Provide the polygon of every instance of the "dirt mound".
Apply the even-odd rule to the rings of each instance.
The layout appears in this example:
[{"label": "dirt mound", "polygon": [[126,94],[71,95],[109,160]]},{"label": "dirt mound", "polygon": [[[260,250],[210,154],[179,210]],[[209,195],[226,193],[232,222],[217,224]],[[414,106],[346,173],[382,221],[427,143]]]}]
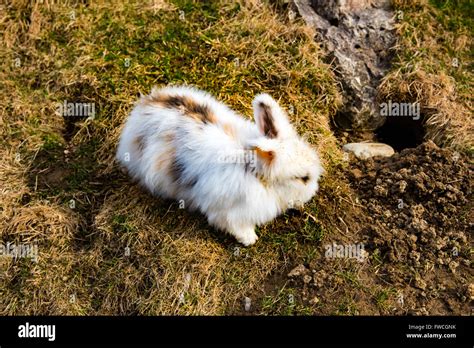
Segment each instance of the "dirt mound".
[{"label": "dirt mound", "polygon": [[383,279],[398,288],[405,287],[405,298],[421,302],[414,314],[438,312],[435,308],[429,310],[448,288],[451,296],[444,296],[448,309],[458,314],[467,309],[470,267],[470,231],[472,227],[472,195],[470,181],[472,166],[464,156],[450,150],[438,148],[433,142],[427,142],[414,149],[407,149],[389,158],[378,158],[353,163],[348,173],[348,177],[359,198],[361,205],[366,207],[367,217],[367,226],[362,229],[362,234],[367,236],[366,249],[373,256],[379,256],[383,262],[380,268]]},{"label": "dirt mound", "polygon": [[[470,302],[474,299],[474,288],[470,258],[472,221],[472,195],[470,181],[472,166],[466,157],[451,150],[438,148],[433,142],[426,142],[415,148],[406,149],[388,158],[374,158],[363,161],[353,159],[345,169],[341,168],[341,181],[347,181],[352,192],[344,206],[334,206],[336,217],[330,217],[331,221],[340,221],[339,225],[329,226],[325,223],[328,229],[320,243],[307,245],[313,256],[310,261],[306,259],[292,259],[285,268],[268,280],[267,287],[272,286],[276,294],[284,293],[292,298],[292,307],[285,308],[285,313],[298,314],[310,313],[321,314],[363,315],[386,314],[444,315],[448,314],[469,315]],[[362,260],[352,256],[328,257],[327,250],[333,243],[342,247],[363,245]],[[327,191],[320,195],[331,196]]]}]

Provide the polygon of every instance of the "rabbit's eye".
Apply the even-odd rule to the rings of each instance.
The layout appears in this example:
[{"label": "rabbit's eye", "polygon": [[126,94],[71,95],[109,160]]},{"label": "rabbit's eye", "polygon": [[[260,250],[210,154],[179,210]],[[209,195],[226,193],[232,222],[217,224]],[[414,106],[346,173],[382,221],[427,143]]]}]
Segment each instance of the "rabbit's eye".
[{"label": "rabbit's eye", "polygon": [[299,181],[300,180],[305,184],[309,181],[309,177],[310,176],[306,175],[302,177],[298,177]]}]

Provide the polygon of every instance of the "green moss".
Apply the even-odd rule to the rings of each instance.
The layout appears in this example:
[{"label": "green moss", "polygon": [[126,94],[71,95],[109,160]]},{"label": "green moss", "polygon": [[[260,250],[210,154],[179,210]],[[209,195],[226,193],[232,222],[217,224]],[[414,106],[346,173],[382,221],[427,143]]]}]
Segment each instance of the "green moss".
[{"label": "green moss", "polygon": [[64,145],[64,141],[62,137],[56,133],[47,133],[49,134],[45,134],[42,136],[43,144],[42,149],[49,153],[56,152],[61,149],[62,149]]},{"label": "green moss", "polygon": [[121,233],[127,233],[136,231],[136,228],[128,221],[127,216],[123,215],[114,215],[112,218],[112,226],[114,230],[114,232]]}]

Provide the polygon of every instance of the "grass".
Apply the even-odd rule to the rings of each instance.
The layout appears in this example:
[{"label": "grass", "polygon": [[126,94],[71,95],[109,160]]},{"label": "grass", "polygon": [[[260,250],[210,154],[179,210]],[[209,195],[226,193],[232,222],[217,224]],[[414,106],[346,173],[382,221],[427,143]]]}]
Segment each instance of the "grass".
[{"label": "grass", "polygon": [[345,270],[345,271],[340,272],[335,272],[335,274],[342,278],[352,286],[357,288],[361,288],[362,287],[359,279],[357,274],[353,271],[349,270]]},{"label": "grass", "polygon": [[377,306],[382,314],[388,314],[390,313],[390,309],[391,301],[395,301],[395,298],[397,294],[397,292],[395,288],[389,287],[391,288],[385,288],[377,290],[373,296],[375,302]]},{"label": "grass", "polygon": [[[321,243],[341,232],[337,217],[344,201],[353,201],[346,183],[341,179],[340,168],[345,163],[328,122],[342,102],[333,73],[311,31],[301,20],[291,21],[272,4],[254,0],[201,2],[192,0],[129,2],[33,2],[14,0],[2,6],[0,25],[3,44],[0,49],[4,62],[0,75],[0,142],[2,193],[0,197],[0,242],[34,243],[39,247],[39,262],[0,258],[0,315],[36,314],[79,315],[101,314],[180,315],[220,315],[240,312],[244,297],[262,290],[270,275],[285,269],[295,260],[313,263],[321,256]],[[148,93],[153,85],[193,84],[210,92],[246,117],[251,115],[251,102],[255,94],[265,92],[272,94],[288,112],[297,129],[319,152],[327,172],[321,184],[320,194],[301,211],[286,214],[258,229],[259,242],[252,248],[242,248],[232,238],[210,228],[201,215],[187,212],[175,202],[156,199],[128,179],[114,163],[115,148],[124,121],[140,93]],[[432,62],[423,73],[433,79],[453,71],[445,67],[435,76],[440,64],[426,52],[426,40],[414,40],[424,29],[422,21],[434,14],[454,9],[423,5],[420,15],[401,0],[396,5],[407,13],[401,26],[402,40],[411,50],[400,53],[393,71],[384,82],[382,91],[389,96],[399,93],[400,80],[418,81],[420,63],[413,65],[415,59]],[[261,297],[261,314],[307,315],[315,312],[300,301],[296,290],[281,285],[275,296],[266,294]],[[460,69],[455,92],[446,87],[440,88],[444,101],[459,94],[459,100],[436,106],[441,112],[432,121],[448,116],[443,110],[468,104],[472,73]],[[56,113],[57,102],[95,102],[96,118],[62,117]],[[357,304],[346,294],[336,304],[337,314],[357,314]],[[348,287],[358,288],[364,281],[349,271],[340,275]],[[447,27],[465,33],[467,23],[457,22],[436,24],[436,31]],[[467,62],[467,42],[448,54],[459,54],[460,62]],[[418,95],[430,109],[433,95]],[[416,16],[421,21],[419,27],[408,23]],[[383,307],[384,296],[377,296],[375,302]],[[458,117],[453,117],[453,133],[455,129]],[[447,31],[443,37],[452,38]]]},{"label": "grass", "polygon": [[473,122],[465,122],[472,119],[472,90],[474,82],[473,67],[473,51],[472,30],[473,24],[472,5],[470,0],[453,1],[449,0],[418,0],[414,1],[396,0],[394,6],[398,20],[397,29],[398,39],[396,54],[391,72],[387,75],[379,88],[379,98],[383,100],[395,100],[405,102],[420,102],[421,113],[425,118],[426,138],[432,140],[439,145],[452,147],[469,153],[473,151],[474,141],[474,133]]},{"label": "grass", "polygon": [[359,315],[359,311],[356,304],[355,303],[352,299],[343,299],[338,306],[337,310],[334,315]]},{"label": "grass", "polygon": [[267,296],[262,299],[261,308],[262,313],[266,315],[310,315],[312,312],[311,308],[301,304],[298,298],[295,290],[290,288],[283,286],[278,293],[274,296]]},{"label": "grass", "polygon": [[[269,274],[280,266],[285,254],[295,251],[304,240],[318,242],[323,229],[309,220],[302,238],[282,218],[260,229],[262,244],[235,254],[239,247],[233,239],[210,228],[202,216],[185,211],[173,202],[157,200],[129,181],[116,166],[113,159],[121,125],[140,93],[148,93],[153,85],[192,84],[209,91],[244,115],[250,115],[253,96],[264,91],[272,94],[289,110],[297,129],[319,149],[326,165],[340,161],[340,153],[329,127],[329,115],[335,111],[340,99],[330,67],[319,59],[322,54],[309,29],[300,22],[290,23],[268,4],[250,1],[235,2],[157,1],[133,2],[49,4],[15,1],[3,6],[1,29],[4,44],[0,50],[8,65],[0,72],[2,84],[1,123],[3,160],[0,171],[7,185],[0,200],[2,219],[1,239],[37,243],[40,255],[38,264],[1,258],[0,293],[0,314],[211,314],[232,313],[247,293],[260,286]],[[56,115],[57,102],[95,102],[96,117],[92,120]]]}]

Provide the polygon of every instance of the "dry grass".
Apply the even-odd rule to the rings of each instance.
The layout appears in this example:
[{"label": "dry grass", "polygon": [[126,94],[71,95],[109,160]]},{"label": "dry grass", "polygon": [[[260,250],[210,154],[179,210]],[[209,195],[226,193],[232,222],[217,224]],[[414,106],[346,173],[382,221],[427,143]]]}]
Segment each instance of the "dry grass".
[{"label": "dry grass", "polygon": [[[262,228],[260,243],[249,249],[240,249],[234,240],[211,229],[202,216],[190,214],[175,203],[157,200],[132,183],[119,170],[113,160],[120,127],[139,93],[147,93],[154,84],[183,83],[194,84],[210,91],[236,109],[249,116],[253,95],[264,90],[272,94],[286,107],[293,110],[292,117],[300,131],[321,151],[324,162],[329,169],[340,160],[340,153],[328,124],[329,115],[337,108],[339,100],[330,68],[318,59],[322,55],[310,32],[301,22],[291,23],[277,15],[268,4],[256,1],[206,3],[187,1],[166,2],[161,0],[145,4],[116,2],[108,4],[13,1],[3,7],[0,23],[3,44],[0,51],[7,63],[0,73],[1,89],[0,102],[1,156],[0,173],[2,182],[0,242],[35,243],[39,249],[39,261],[35,263],[27,259],[0,258],[0,314],[205,314],[210,315],[230,313],[241,307],[242,298],[259,287],[269,274],[288,260],[282,252],[302,241],[293,234],[287,235],[288,226],[284,217]],[[55,115],[56,102],[94,102],[98,114],[93,121]],[[319,207],[316,202],[306,209],[317,217]],[[322,187],[332,187],[330,174]]]},{"label": "dry grass", "polygon": [[472,91],[474,80],[472,65],[473,42],[472,37],[472,6],[469,1],[454,2],[437,0],[435,1],[419,0],[414,1],[396,0],[394,4],[399,21],[397,28],[399,39],[395,63],[391,73],[387,75],[379,89],[381,99],[386,100],[390,99],[405,102],[419,102],[422,114],[425,118],[426,138],[432,140],[442,146],[448,146],[461,150],[473,151],[474,142],[474,123],[472,119],[473,104]]}]

